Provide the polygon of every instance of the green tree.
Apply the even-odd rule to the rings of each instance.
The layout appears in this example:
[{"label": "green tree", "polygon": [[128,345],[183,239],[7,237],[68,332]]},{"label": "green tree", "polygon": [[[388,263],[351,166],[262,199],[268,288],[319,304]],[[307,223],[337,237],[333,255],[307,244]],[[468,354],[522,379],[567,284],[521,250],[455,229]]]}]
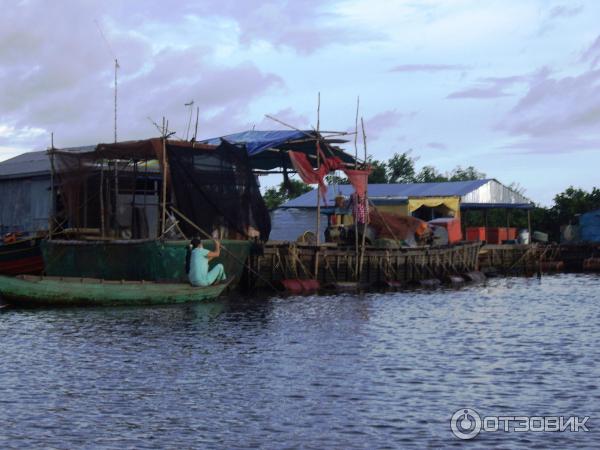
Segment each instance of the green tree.
[{"label": "green tree", "polygon": [[400,154],[396,152],[386,163],[388,183],[411,183],[415,182],[415,176],[416,172],[415,167],[415,163],[417,159],[410,156],[411,150]]},{"label": "green tree", "polygon": [[385,184],[389,182],[388,177],[387,171],[387,167],[386,163],[378,160],[373,159],[372,156],[369,156],[368,163],[371,167],[371,172],[368,178],[368,183],[373,184]]},{"label": "green tree", "polygon": [[485,173],[477,171],[473,166],[469,166],[465,168],[460,167],[462,166],[458,166],[450,172],[447,176],[449,181],[464,181],[484,179],[486,177]]},{"label": "green tree", "polygon": [[436,167],[430,166],[424,166],[415,177],[415,181],[420,183],[431,182],[439,182],[448,181],[448,178],[444,175],[437,171]]},{"label": "green tree", "polygon": [[551,209],[560,224],[565,225],[572,221],[576,215],[600,208],[600,189],[594,187],[590,192],[571,186],[563,192],[558,194],[554,198],[554,204]]},{"label": "green tree", "polygon": [[343,184],[345,185],[350,183],[347,177],[341,176],[334,174],[332,175],[327,175],[325,178],[327,184],[339,184],[337,185]]},{"label": "green tree", "polygon": [[277,208],[282,204],[303,194],[312,190],[312,187],[298,180],[290,179],[288,186],[283,181],[277,186],[268,188],[263,195],[264,202],[269,210]]}]

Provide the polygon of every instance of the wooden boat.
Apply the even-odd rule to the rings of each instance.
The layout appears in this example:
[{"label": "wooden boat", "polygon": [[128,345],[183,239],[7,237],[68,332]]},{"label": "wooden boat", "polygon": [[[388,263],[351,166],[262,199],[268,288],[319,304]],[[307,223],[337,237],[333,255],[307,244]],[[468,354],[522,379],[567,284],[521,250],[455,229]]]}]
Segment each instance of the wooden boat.
[{"label": "wooden boat", "polygon": [[161,283],[145,281],[121,281],[84,278],[58,277],[49,277],[26,275],[20,275],[16,277],[0,276],[0,294],[2,303],[20,307],[53,306],[119,306],[158,305],[200,302],[216,299],[230,285],[231,279],[226,282],[204,287],[194,287],[186,283]]},{"label": "wooden boat", "polygon": [[44,264],[40,247],[41,238],[37,237],[28,237],[30,238],[18,239],[12,242],[8,241],[0,244],[0,274],[8,275],[29,274],[41,274],[44,268]]},{"label": "wooden boat", "polygon": [[[185,272],[185,258],[189,241],[163,241],[151,239],[139,240],[44,240],[41,245],[46,275],[57,277],[88,277],[109,280],[147,280],[176,283],[187,283],[187,276]],[[223,264],[227,276],[240,280],[250,251],[251,241],[223,240],[222,245],[228,250],[224,252],[210,264]],[[214,241],[202,241],[208,250],[214,250]]]}]

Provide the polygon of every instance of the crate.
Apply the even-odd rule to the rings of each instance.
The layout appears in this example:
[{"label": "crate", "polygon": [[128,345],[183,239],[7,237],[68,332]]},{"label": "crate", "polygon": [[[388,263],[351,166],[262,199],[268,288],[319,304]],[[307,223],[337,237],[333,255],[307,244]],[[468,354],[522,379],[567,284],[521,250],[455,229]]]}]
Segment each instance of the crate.
[{"label": "crate", "polygon": [[466,240],[469,241],[486,241],[486,228],[484,227],[469,227],[467,228],[466,229]]},{"label": "crate", "polygon": [[490,244],[500,244],[504,241],[516,239],[517,229],[512,227],[509,228],[505,227],[488,227],[486,231],[487,242]]}]

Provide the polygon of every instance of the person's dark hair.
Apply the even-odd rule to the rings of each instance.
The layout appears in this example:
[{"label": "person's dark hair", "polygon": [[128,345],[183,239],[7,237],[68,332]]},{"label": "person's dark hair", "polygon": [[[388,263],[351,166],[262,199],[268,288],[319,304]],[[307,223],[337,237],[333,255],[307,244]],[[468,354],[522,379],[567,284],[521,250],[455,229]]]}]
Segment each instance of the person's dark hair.
[{"label": "person's dark hair", "polygon": [[190,243],[187,250],[186,255],[185,266],[186,274],[189,274],[191,261],[191,256],[193,249],[197,248],[201,243],[201,240],[197,238],[193,238]]}]

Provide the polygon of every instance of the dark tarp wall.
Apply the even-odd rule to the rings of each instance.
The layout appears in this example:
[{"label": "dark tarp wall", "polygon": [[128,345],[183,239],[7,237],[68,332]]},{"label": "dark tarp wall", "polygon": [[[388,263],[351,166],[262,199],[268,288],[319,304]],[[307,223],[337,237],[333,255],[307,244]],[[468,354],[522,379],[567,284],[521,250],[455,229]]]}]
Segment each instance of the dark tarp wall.
[{"label": "dark tarp wall", "polygon": [[[203,150],[168,145],[168,161],[177,207],[184,215],[206,232],[210,233],[222,225],[242,235],[246,237],[250,226],[259,231],[261,240],[268,240],[271,229],[270,218],[255,177],[250,166],[248,155],[245,150],[224,141],[216,150]],[[179,221],[184,233],[189,236],[198,235],[197,231],[184,221]]]}]

